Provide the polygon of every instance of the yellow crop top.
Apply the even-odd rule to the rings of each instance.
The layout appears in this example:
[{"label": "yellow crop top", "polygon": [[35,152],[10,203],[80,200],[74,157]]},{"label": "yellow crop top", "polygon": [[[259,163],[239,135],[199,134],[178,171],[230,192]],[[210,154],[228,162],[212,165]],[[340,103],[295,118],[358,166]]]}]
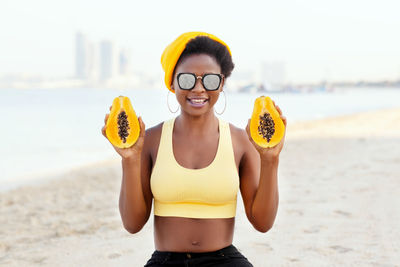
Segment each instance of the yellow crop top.
[{"label": "yellow crop top", "polygon": [[163,123],[159,147],[156,161],[152,171],[150,183],[151,188],[154,198],[154,214],[160,216],[186,217],[189,218],[228,218],[235,217],[236,212],[237,194],[239,187],[239,176],[235,163],[230,131],[229,124],[219,119],[219,128],[220,136],[216,155],[212,163],[205,168],[197,169],[189,169],[182,166],[176,161],[173,152],[172,139],[172,135],[175,118]]}]

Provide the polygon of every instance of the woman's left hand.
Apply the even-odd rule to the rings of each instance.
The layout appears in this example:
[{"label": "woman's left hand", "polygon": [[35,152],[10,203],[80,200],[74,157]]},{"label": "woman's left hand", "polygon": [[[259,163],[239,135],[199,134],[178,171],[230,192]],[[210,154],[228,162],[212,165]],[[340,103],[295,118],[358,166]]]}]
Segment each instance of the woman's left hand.
[{"label": "woman's left hand", "polygon": [[281,151],[283,147],[285,138],[286,131],[287,121],[286,117],[282,115],[282,112],[279,106],[276,105],[274,101],[273,102],[273,103],[276,109],[279,113],[282,120],[285,126],[285,130],[284,135],[280,142],[275,146],[270,148],[264,148],[255,143],[251,136],[249,128],[250,122],[250,118],[248,121],[248,125],[247,123],[246,130],[247,134],[250,141],[259,153],[262,160],[271,160],[278,159]]}]

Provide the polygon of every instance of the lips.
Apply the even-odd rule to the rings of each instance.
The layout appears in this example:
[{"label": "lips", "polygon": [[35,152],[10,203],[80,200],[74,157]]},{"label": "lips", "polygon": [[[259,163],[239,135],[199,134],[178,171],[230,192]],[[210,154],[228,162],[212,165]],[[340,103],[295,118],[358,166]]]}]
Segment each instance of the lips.
[{"label": "lips", "polygon": [[187,99],[190,104],[191,105],[195,107],[201,107],[205,105],[208,100],[207,98],[198,98],[192,97],[194,98],[189,98]]}]

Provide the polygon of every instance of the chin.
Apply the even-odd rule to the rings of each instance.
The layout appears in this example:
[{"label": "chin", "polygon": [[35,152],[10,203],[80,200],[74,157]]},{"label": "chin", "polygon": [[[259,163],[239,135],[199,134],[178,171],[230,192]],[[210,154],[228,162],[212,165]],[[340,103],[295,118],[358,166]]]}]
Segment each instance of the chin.
[{"label": "chin", "polygon": [[188,115],[196,117],[207,115],[211,113],[214,113],[213,108],[210,109],[210,108],[199,110],[201,109],[195,110],[192,109],[194,108],[189,108],[185,109],[182,109],[182,112]]}]

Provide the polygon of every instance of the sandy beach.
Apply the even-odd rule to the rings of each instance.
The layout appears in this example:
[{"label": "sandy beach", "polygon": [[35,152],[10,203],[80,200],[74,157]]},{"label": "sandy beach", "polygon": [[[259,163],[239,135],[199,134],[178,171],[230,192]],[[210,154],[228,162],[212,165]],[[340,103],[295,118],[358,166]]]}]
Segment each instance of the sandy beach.
[{"label": "sandy beach", "polygon": [[[280,204],[275,224],[269,232],[262,233],[255,231],[245,216],[242,201],[239,194],[234,240],[233,244],[256,266],[400,266],[400,207],[399,200],[400,178],[400,109],[390,109],[293,124],[289,121],[285,146],[281,156],[279,174]],[[124,230],[118,210],[118,204],[121,176],[120,159],[111,160],[69,171],[39,184],[20,187],[0,194],[0,266],[143,266],[154,250],[152,226],[153,222],[152,216],[141,232],[133,235]]]}]

